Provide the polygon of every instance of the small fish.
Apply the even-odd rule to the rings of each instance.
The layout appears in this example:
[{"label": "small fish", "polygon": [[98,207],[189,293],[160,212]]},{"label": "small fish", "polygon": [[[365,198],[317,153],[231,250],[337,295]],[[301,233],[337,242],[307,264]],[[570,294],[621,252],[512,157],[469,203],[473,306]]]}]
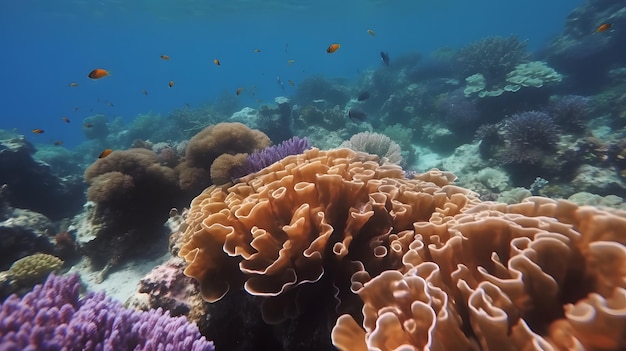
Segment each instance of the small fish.
[{"label": "small fish", "polygon": [[81,108],[79,107],[74,107],[72,110],[75,112],[79,110]]},{"label": "small fish", "polygon": [[287,65],[289,66],[295,62],[295,60],[293,59],[291,59],[287,61]]},{"label": "small fish", "polygon": [[381,59],[385,66],[389,66],[390,62],[390,58],[387,52],[381,51],[380,54]]},{"label": "small fish", "polygon": [[168,84],[169,88],[172,88],[174,85],[174,81],[172,80],[170,80]]},{"label": "small fish", "polygon": [[236,94],[238,97],[241,93],[243,89],[240,87],[236,90]]},{"label": "small fish", "polygon": [[143,94],[147,96],[148,94],[147,90],[144,89],[143,92]]},{"label": "small fish", "polygon": [[255,54],[256,53],[260,53],[262,51],[259,49],[254,49]]},{"label": "small fish", "polygon": [[219,66],[220,64],[221,66],[221,62],[217,59],[214,59],[213,62],[214,64]]},{"label": "small fish", "polygon": [[110,107],[114,107],[114,104],[111,102],[107,100],[105,103]]},{"label": "small fish", "polygon": [[98,157],[100,159],[106,157],[112,153],[114,151],[111,149],[106,149],[100,153]]},{"label": "small fish", "polygon": [[185,103],[185,106],[188,108],[190,108],[190,104],[189,103]]},{"label": "small fish", "polygon": [[326,52],[329,53],[333,53],[339,49],[340,48],[340,44],[336,43],[333,43],[327,48]]},{"label": "small fish", "polygon": [[288,84],[293,87],[295,86],[295,84],[292,80],[288,80]]},{"label": "small fish", "polygon": [[94,126],[92,125],[94,124],[87,122],[82,125],[86,128],[91,128]]},{"label": "small fish", "polygon": [[282,91],[284,91],[284,85],[280,78],[280,76],[277,76],[276,79],[278,84],[281,88]]},{"label": "small fish", "polygon": [[61,146],[63,143],[63,141],[59,140],[56,141],[52,144],[56,146]]},{"label": "small fish", "polygon": [[596,32],[600,33],[612,28],[612,24],[610,23],[602,23],[596,30]]},{"label": "small fish", "polygon": [[43,134],[44,132],[44,130],[40,129],[34,129],[33,128],[32,133],[39,134]]},{"label": "small fish", "polygon": [[367,33],[371,36],[375,36],[376,35],[374,31],[371,29],[367,29]]},{"label": "small fish", "polygon": [[62,116],[61,119],[66,123],[70,123],[70,119],[68,117],[64,116]]},{"label": "small fish", "polygon": [[349,110],[348,115],[348,116],[351,120],[356,121],[362,122],[363,121],[367,118],[367,114],[364,112],[353,108]]},{"label": "small fish", "polygon": [[98,68],[93,70],[88,74],[88,76],[89,78],[94,79],[99,79],[110,75],[108,71],[104,69]]},{"label": "small fish", "polygon": [[162,54],[164,55],[160,55],[160,58],[164,60],[170,60],[170,57],[168,55]]},{"label": "small fish", "polygon": [[364,101],[370,98],[370,93],[366,91],[362,91],[357,97],[357,100],[360,101]]},{"label": "small fish", "polygon": [[79,85],[79,84],[75,82],[72,82],[67,85],[70,87],[75,87]]}]

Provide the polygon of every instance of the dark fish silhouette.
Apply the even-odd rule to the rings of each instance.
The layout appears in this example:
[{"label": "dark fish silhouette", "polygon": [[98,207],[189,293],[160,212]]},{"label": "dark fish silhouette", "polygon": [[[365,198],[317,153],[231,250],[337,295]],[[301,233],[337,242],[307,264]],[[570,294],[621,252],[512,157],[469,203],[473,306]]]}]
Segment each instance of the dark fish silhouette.
[{"label": "dark fish silhouette", "polygon": [[370,93],[366,91],[364,91],[360,93],[357,98],[358,101],[364,101],[370,98]]},{"label": "dark fish silhouette", "polygon": [[367,118],[367,114],[365,112],[352,108],[354,109],[350,109],[348,113],[348,116],[351,120],[356,121],[362,122]]},{"label": "dark fish silhouette", "polygon": [[388,66],[390,65],[390,61],[389,54],[387,52],[381,51],[380,54],[382,60],[385,65]]}]

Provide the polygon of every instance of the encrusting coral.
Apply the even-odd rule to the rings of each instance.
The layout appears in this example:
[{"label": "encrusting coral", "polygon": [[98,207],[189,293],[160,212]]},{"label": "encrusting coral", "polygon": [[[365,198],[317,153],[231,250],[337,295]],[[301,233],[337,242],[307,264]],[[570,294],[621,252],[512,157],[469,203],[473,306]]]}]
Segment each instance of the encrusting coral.
[{"label": "encrusting coral", "polygon": [[[626,348],[626,212],[606,212],[592,207],[580,207],[568,201],[533,197],[514,205],[480,201],[473,192],[450,184],[455,176],[435,170],[406,179],[401,168],[390,163],[379,165],[377,158],[345,149],[325,151],[313,149],[288,157],[228,188],[211,186],[192,202],[179,255],[189,263],[184,273],[200,281],[202,297],[211,302],[221,299],[231,290],[242,289],[264,301],[261,310],[266,322],[279,323],[308,309],[326,309],[329,319],[339,316],[332,332],[332,343],[341,350],[534,350],[591,349],[618,350]],[[292,294],[311,285],[329,284],[331,298],[315,295]],[[358,294],[357,306],[348,306]]]}]

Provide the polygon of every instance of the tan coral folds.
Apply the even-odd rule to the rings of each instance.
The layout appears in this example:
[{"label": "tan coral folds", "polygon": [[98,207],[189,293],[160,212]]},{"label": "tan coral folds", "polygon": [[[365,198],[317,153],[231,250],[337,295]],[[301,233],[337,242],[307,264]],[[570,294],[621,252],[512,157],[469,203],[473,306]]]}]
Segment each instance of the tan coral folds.
[{"label": "tan coral folds", "polygon": [[[193,200],[188,219],[189,226],[182,239],[184,243],[179,253],[189,264],[184,273],[199,280],[204,298],[209,301],[217,301],[232,288],[244,288],[253,295],[269,297],[277,296],[304,283],[314,283],[320,280],[327,269],[351,265],[351,260],[358,260],[370,274],[377,274],[386,269],[396,269],[402,266],[400,254],[412,239],[408,237],[415,222],[428,221],[436,212],[439,219],[459,213],[462,209],[476,199],[470,191],[446,184],[454,177],[445,172],[433,171],[408,180],[399,166],[391,164],[379,165],[376,157],[346,149],[323,151],[313,149],[301,154],[288,157],[255,174],[248,176],[230,188],[210,187]],[[343,284],[349,288],[349,276]]]},{"label": "tan coral folds", "polygon": [[[364,332],[354,331],[354,320],[348,315],[341,316],[333,331],[333,341],[340,350],[350,350],[353,344],[371,350],[394,350],[401,346],[407,350],[624,350],[626,342],[626,249],[623,243],[626,235],[626,214],[620,212],[610,213],[590,207],[579,207],[568,202],[535,197],[516,205],[485,203],[474,206],[459,214],[436,219],[435,223],[415,223],[416,240],[403,255],[404,267],[397,271],[386,272],[360,284],[355,290],[363,301]],[[422,312],[416,313],[415,306],[419,306]]]}]

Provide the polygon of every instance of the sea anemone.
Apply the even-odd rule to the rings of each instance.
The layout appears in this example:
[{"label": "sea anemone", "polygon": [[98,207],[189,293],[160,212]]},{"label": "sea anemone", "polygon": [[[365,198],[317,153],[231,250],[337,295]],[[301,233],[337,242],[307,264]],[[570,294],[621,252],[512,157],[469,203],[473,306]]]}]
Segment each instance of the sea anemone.
[{"label": "sea anemone", "polygon": [[559,138],[559,130],[553,119],[547,113],[538,111],[528,111],[515,114],[506,120],[503,128],[505,140],[508,146],[500,158],[501,162],[505,164],[514,163],[534,163],[538,161],[544,152],[549,151],[554,148]]}]

